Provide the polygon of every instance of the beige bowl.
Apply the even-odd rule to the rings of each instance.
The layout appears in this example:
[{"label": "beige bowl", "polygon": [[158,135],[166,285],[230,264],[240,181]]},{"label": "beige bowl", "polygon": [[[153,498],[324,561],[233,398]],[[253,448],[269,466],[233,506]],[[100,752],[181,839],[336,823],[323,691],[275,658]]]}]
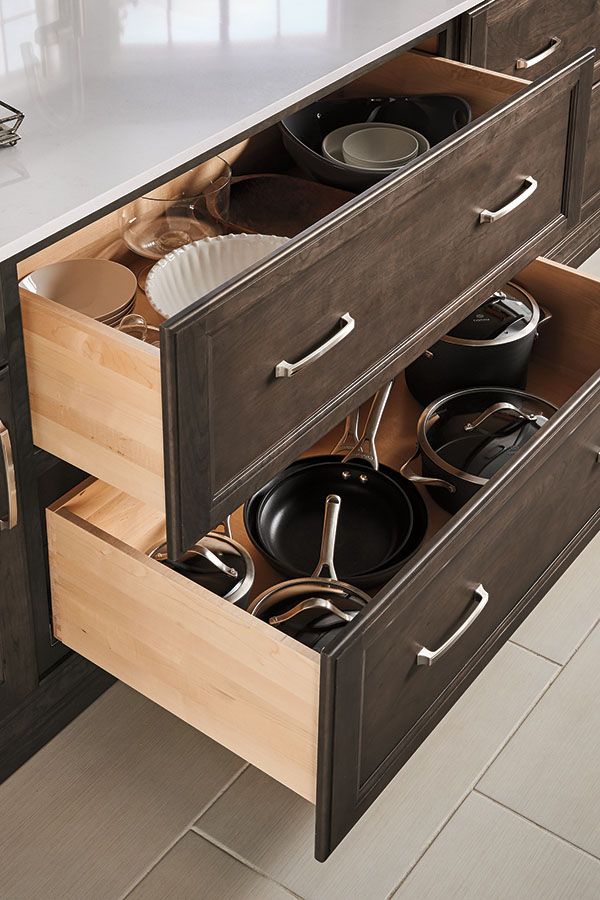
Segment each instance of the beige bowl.
[{"label": "beige bowl", "polygon": [[397,168],[407,163],[417,155],[419,148],[418,142],[414,134],[400,127],[393,129],[379,127],[365,128],[352,133],[343,140],[342,149],[344,160],[351,165],[366,168]]},{"label": "beige bowl", "polygon": [[43,296],[94,319],[110,318],[121,310],[127,308],[135,296],[137,285],[136,276],[126,267],[110,260],[89,258],[66,260],[48,265],[34,271],[20,281],[19,285],[35,294]]}]

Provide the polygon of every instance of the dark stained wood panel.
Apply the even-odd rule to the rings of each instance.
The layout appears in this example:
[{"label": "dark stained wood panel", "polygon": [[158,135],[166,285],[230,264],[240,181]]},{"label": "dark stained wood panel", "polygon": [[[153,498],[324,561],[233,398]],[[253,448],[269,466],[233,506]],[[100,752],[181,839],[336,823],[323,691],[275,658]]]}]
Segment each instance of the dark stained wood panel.
[{"label": "dark stained wood panel", "polygon": [[[496,71],[528,78],[536,78],[551,71],[582,50],[600,44],[600,11],[596,0],[514,0],[490,0],[463,16],[463,58],[470,63]],[[520,70],[516,66],[516,59],[534,57],[549,47],[552,37],[562,41],[555,51],[530,68]]]},{"label": "dark stained wood panel", "polygon": [[[442,144],[408,171],[397,175],[304,233],[277,256],[168,323],[163,328],[163,394],[169,547],[172,556],[179,554],[343,416],[465,314],[465,310],[527,262],[556,243],[560,234],[579,219],[584,149],[593,58],[589,53],[521,92]],[[307,370],[291,379],[275,379],[274,369],[279,360],[297,361],[331,336],[345,312],[353,314],[357,324],[350,337]],[[538,191],[512,214],[491,225],[479,224],[479,210],[501,208],[522,189],[525,174],[538,179]]]},{"label": "dark stained wood panel", "polygon": [[584,205],[584,214],[589,215],[588,210],[596,209],[600,201],[600,81],[593,86],[590,113],[590,122],[585,162],[584,189],[583,197]]},{"label": "dark stained wood panel", "polygon": [[[326,858],[473,679],[484,661],[494,654],[516,626],[521,612],[544,594],[535,590],[572,540],[600,511],[600,466],[597,459],[600,428],[600,375],[596,375],[527,448],[523,457],[508,468],[443,530],[432,548],[415,560],[410,569],[378,595],[361,624],[337,648],[325,652],[322,665],[322,726],[317,815],[317,858]],[[488,605],[461,639],[434,666],[416,666],[416,654],[422,645],[434,650],[449,637],[472,608],[473,588],[481,583],[489,593]]]}]

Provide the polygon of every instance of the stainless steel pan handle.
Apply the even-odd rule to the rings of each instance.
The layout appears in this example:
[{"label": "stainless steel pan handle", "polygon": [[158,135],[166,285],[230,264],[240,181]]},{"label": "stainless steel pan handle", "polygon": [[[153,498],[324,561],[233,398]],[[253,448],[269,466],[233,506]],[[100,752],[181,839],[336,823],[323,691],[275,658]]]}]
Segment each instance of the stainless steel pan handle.
[{"label": "stainless steel pan handle", "polygon": [[334,553],[341,502],[341,498],[337,495],[328,495],[325,502],[325,509],[320,556],[318,564],[313,574],[312,578],[320,578],[337,580],[337,576],[334,565]]},{"label": "stainless steel pan handle", "polygon": [[412,471],[410,464],[420,455],[420,448],[417,444],[417,449],[411,458],[404,463],[400,470],[400,474],[408,480],[416,484],[432,487],[440,487],[452,493],[456,493],[456,487],[447,481],[437,478],[418,475]]},{"label": "stainless steel pan handle", "polygon": [[0,531],[14,529],[18,523],[18,504],[16,480],[16,476],[10,434],[8,429],[0,419],[0,444],[2,452],[7,489],[8,509],[7,518],[0,518]]},{"label": "stainless steel pan handle", "polygon": [[292,608],[281,614],[270,618],[269,625],[276,626],[285,623],[295,618],[302,613],[306,611],[317,610],[321,610],[325,613],[330,613],[336,616],[345,622],[351,622],[359,611],[346,612],[340,609],[333,603],[325,598],[313,597],[302,601]]},{"label": "stainless steel pan handle", "polygon": [[365,461],[377,471],[379,464],[375,442],[385,408],[394,382],[392,381],[378,391],[373,400],[362,436],[358,442],[343,460],[344,463],[359,460]]},{"label": "stainless steel pan handle", "polygon": [[479,217],[480,224],[492,223],[504,217],[519,207],[530,197],[534,194],[538,186],[537,180],[531,176],[527,176],[524,180],[524,187],[510,202],[498,210],[494,211],[486,209],[481,210]]},{"label": "stainless steel pan handle", "polygon": [[356,409],[351,415],[347,416],[345,424],[345,430],[343,435],[332,451],[332,455],[341,454],[346,454],[354,449],[360,441],[360,436],[358,432],[359,426],[360,409]]},{"label": "stainless steel pan handle", "polygon": [[326,354],[349,336],[354,329],[355,325],[355,321],[349,312],[340,317],[339,324],[342,326],[340,330],[311,353],[295,363],[290,363],[285,360],[283,360],[276,365],[274,372],[276,378],[291,377],[298,373]]},{"label": "stainless steel pan handle", "polygon": [[531,57],[520,57],[515,60],[515,68],[519,70],[531,68],[549,57],[557,51],[562,44],[562,39],[556,36],[551,36],[548,47]]},{"label": "stainless steel pan handle", "polygon": [[478,602],[475,608],[454,633],[449,637],[447,641],[436,650],[432,651],[423,646],[416,655],[416,662],[418,666],[430,666],[445,654],[461,637],[481,614],[488,603],[489,594],[480,583],[474,590],[474,599]]},{"label": "stainless steel pan handle", "polygon": [[492,405],[483,412],[474,420],[464,425],[464,431],[469,432],[473,431],[489,418],[499,413],[507,413],[516,418],[524,421],[535,422],[539,421],[539,415],[526,413],[510,402],[499,402]]}]

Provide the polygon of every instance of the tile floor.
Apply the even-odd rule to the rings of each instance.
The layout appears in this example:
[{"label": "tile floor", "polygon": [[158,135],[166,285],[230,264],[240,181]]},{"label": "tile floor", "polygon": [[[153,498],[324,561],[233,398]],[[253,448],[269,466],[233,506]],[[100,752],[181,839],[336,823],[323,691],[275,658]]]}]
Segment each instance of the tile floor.
[{"label": "tile floor", "polygon": [[[0,787],[0,900],[163,900],[283,900],[294,896],[310,900],[568,900],[595,900],[600,897],[600,535],[591,543],[448,714],[326,864],[312,859],[313,812],[306,802],[123,685],[117,684]],[[600,275],[600,252],[581,268]]]}]

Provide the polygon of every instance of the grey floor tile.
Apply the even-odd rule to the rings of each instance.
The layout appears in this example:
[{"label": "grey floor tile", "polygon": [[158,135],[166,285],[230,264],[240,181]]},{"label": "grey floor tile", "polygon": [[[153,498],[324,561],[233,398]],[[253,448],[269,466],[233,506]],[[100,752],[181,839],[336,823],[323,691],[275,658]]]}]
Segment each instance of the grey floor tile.
[{"label": "grey floor tile", "polygon": [[598,625],[560,674],[542,699],[483,777],[478,787],[481,791],[600,858],[600,627]]},{"label": "grey floor tile", "polygon": [[289,900],[292,896],[283,888],[241,863],[194,832],[187,832],[128,896],[128,900],[218,900]]},{"label": "grey floor tile", "polygon": [[394,896],[394,900],[515,900],[595,900],[600,896],[600,862],[477,793],[472,793],[427,851]]},{"label": "grey floor tile", "polygon": [[9,900],[64,900],[71,899],[112,900],[133,884],[242,767],[241,760],[125,686],[118,683],[0,787],[0,897]]},{"label": "grey floor tile", "polygon": [[600,277],[600,251],[596,251],[579,266],[579,270],[585,273],[587,273],[596,277]]},{"label": "grey floor tile", "polygon": [[390,893],[459,803],[504,741],[556,673],[559,667],[514,645],[505,646],[436,729],[326,863],[320,864],[313,859],[314,811],[310,805],[254,768],[249,768],[196,824],[198,829],[302,897],[332,900],[353,898],[382,900]]},{"label": "grey floor tile", "polygon": [[514,641],[561,664],[566,662],[600,617],[600,534],[583,551],[513,635]]}]

